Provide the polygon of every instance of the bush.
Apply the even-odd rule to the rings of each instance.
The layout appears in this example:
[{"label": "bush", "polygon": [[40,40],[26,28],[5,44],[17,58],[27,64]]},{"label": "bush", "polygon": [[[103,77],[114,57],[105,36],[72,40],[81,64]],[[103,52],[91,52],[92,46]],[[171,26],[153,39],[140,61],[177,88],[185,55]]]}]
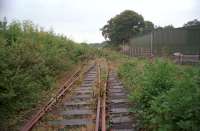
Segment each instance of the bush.
[{"label": "bush", "polygon": [[194,72],[192,76],[189,72],[185,72],[182,77],[182,78],[176,81],[176,85],[170,90],[163,94],[156,97],[154,101],[152,101],[150,110],[154,113],[151,114],[155,117],[151,119],[151,124],[154,125],[159,125],[157,128],[160,130],[175,130],[194,131],[198,131],[200,128],[200,117],[199,119],[200,113],[200,102],[199,104],[200,98],[200,89],[198,85],[196,80],[194,78],[195,74]]},{"label": "bush", "polygon": [[135,62],[136,64],[129,62],[121,66],[119,70],[119,75],[123,80],[126,86],[133,91],[130,94],[130,98],[135,104],[132,110],[137,116],[140,121],[139,124],[139,128],[144,128],[147,130],[158,130],[163,131],[174,130],[197,131],[200,127],[200,121],[199,117],[200,113],[200,105],[198,101],[200,100],[199,72],[196,69],[192,68],[179,67],[169,61],[163,60],[157,60],[152,63],[146,62],[142,65]]},{"label": "bush", "polygon": [[90,47],[84,45],[78,44],[70,40],[65,37],[56,35],[52,31],[48,32],[41,30],[30,21],[18,22],[20,21],[14,21],[6,26],[5,30],[1,30],[3,28],[0,28],[0,92],[0,130],[8,128],[11,119],[10,118],[18,115],[22,112],[26,111],[36,105],[41,97],[41,93],[48,90],[52,88],[55,82],[55,77],[62,72],[66,71],[71,69],[73,65],[77,64],[81,60],[87,59],[87,53],[94,53],[92,51],[88,52]]}]

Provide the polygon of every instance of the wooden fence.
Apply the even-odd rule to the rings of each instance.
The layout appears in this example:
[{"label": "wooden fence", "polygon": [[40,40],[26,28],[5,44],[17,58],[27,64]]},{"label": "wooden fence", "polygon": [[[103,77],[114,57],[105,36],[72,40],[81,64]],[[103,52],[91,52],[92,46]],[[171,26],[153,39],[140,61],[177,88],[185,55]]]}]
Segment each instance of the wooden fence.
[{"label": "wooden fence", "polygon": [[147,48],[139,48],[127,47],[129,48],[125,47],[127,48],[123,49],[122,48],[122,52],[127,55],[133,57],[151,57],[152,55],[151,50]]}]

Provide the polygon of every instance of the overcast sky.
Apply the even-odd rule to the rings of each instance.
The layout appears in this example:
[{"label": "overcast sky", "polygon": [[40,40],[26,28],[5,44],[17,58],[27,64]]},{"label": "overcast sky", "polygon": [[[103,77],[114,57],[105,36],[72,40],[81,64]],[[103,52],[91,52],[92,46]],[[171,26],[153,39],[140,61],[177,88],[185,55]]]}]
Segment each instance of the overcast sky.
[{"label": "overcast sky", "polygon": [[137,12],[143,16],[145,20],[150,20],[156,25],[164,26],[167,25],[172,24],[176,27],[180,27],[189,20],[198,19],[200,20],[200,0],[0,0],[0,16],[1,20],[5,15],[9,21],[14,20],[30,20],[48,30],[52,27],[56,33],[63,34],[78,42],[100,42],[104,40],[99,29],[112,17],[127,9],[133,10]]}]

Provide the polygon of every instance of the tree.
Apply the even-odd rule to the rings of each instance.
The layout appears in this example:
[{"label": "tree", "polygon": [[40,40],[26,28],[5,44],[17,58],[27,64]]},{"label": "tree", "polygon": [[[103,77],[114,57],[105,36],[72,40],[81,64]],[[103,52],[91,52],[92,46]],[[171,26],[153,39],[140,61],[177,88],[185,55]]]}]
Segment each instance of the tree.
[{"label": "tree", "polygon": [[185,24],[182,26],[187,27],[196,25],[200,25],[200,21],[197,20],[197,19],[193,19],[195,20],[189,21]]},{"label": "tree", "polygon": [[171,23],[170,25],[167,25],[163,27],[159,26],[155,26],[155,30],[169,30],[174,29],[174,27]]},{"label": "tree", "polygon": [[7,20],[5,16],[2,21],[0,19],[0,35],[5,35],[7,23]]},{"label": "tree", "polygon": [[144,33],[148,33],[152,31],[153,29],[154,31],[154,24],[150,21],[144,21]]},{"label": "tree", "polygon": [[168,26],[164,26],[163,29],[174,29],[174,26],[172,25],[166,25]]},{"label": "tree", "polygon": [[144,27],[145,26],[143,16],[133,11],[129,10],[126,10],[117,15],[109,20],[106,25],[105,24],[101,30],[104,37],[104,38],[109,40],[114,43],[119,44],[124,42],[128,42],[130,38],[140,33]]}]

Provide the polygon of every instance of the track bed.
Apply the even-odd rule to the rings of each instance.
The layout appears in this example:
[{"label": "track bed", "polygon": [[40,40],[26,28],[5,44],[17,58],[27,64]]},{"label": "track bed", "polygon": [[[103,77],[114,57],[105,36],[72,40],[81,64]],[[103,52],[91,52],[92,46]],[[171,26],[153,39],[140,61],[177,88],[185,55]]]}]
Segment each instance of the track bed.
[{"label": "track bed", "polygon": [[90,68],[88,72],[83,76],[83,80],[80,86],[72,89],[71,92],[72,95],[59,106],[55,109],[54,109],[47,114],[48,116],[52,116],[54,117],[47,118],[41,122],[39,122],[35,128],[33,130],[37,131],[43,129],[49,131],[53,130],[57,131],[66,131],[64,130],[71,131],[77,131],[81,130],[86,131],[91,130],[91,131],[95,129],[96,108],[96,104],[95,91],[94,89],[97,78],[97,68],[94,64],[94,66]]},{"label": "track bed", "polygon": [[117,75],[115,72],[111,71],[108,76],[107,99],[108,117],[108,119],[109,129],[113,131],[133,131],[135,127],[134,122],[131,115],[129,111],[130,104],[128,101],[128,94],[126,90],[124,88],[122,84],[117,77]]}]

